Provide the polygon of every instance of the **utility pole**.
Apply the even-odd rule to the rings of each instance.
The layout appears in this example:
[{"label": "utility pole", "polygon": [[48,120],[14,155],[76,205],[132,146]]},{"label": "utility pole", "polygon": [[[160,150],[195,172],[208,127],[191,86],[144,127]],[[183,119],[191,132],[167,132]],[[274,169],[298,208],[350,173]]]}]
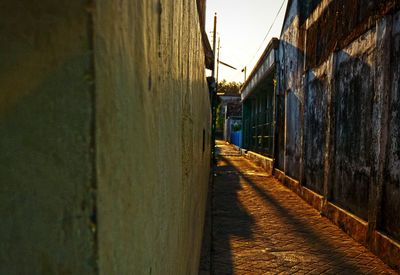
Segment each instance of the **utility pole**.
[{"label": "utility pole", "polygon": [[[217,23],[217,14],[216,12],[214,18],[213,41],[213,48],[214,64],[212,72],[212,80],[214,83],[211,93],[212,93],[211,100],[212,121],[211,128],[211,158],[212,158],[211,162],[212,164],[216,163],[216,121],[217,99],[217,84],[215,78],[216,70],[215,72],[216,60],[216,45]],[[214,238],[212,233],[213,231],[213,219],[212,214],[209,214],[210,220],[210,249],[209,253],[212,260],[213,253],[214,247],[213,249]],[[213,187],[214,177],[213,177],[209,184],[209,195],[208,193],[209,201],[209,211],[212,211],[213,207]],[[211,259],[210,263],[210,272],[214,274],[213,262]]]},{"label": "utility pole", "polygon": [[215,150],[216,126],[216,120],[217,98],[217,91],[216,72],[216,51],[217,23],[217,13],[215,13],[214,18],[213,39],[213,46],[214,64],[212,72],[212,78],[215,83],[214,84],[211,93],[212,93],[211,100],[212,115],[211,136],[212,139],[211,142],[212,159],[214,162],[216,161]]},{"label": "utility pole", "polygon": [[218,88],[219,74],[219,67],[220,59],[219,61],[220,53],[220,38],[218,38],[218,47],[217,60],[216,79],[216,89],[218,92]]},{"label": "utility pole", "polygon": [[216,59],[216,41],[217,43],[216,39],[217,31],[216,33],[217,27],[217,13],[215,13],[214,17],[214,21],[213,38],[213,46],[214,62],[214,67],[212,73],[212,75],[215,79],[215,75],[216,71],[215,69]]},{"label": "utility pole", "polygon": [[247,77],[246,72],[247,74],[247,66],[245,66],[242,70],[241,72],[244,72],[244,82],[246,82]]}]

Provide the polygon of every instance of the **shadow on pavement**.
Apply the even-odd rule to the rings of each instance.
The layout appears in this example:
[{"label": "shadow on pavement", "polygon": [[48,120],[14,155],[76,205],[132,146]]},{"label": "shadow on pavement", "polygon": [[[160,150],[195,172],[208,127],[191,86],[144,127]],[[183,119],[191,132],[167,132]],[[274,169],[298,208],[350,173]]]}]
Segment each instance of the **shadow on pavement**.
[{"label": "shadow on pavement", "polygon": [[218,167],[215,168],[213,191],[213,208],[212,212],[213,218],[213,239],[212,262],[212,269],[211,274],[234,274],[233,263],[233,258],[231,246],[231,238],[247,240],[252,240],[252,228],[254,223],[253,219],[246,210],[238,198],[238,192],[241,188],[240,181],[240,176],[235,169],[226,162],[224,157],[220,155],[218,158]]},{"label": "shadow on pavement", "polygon": [[[333,245],[323,238],[317,230],[296,216],[272,195],[267,192],[262,188],[247,175],[241,172],[230,159],[220,156],[220,161],[224,162],[232,170],[228,170],[232,173],[230,180],[225,182],[221,180],[214,187],[214,199],[217,200],[214,205],[214,220],[215,244],[224,246],[224,256],[232,258],[231,252],[229,250],[229,237],[232,235],[240,236],[250,240],[252,237],[251,231],[254,221],[246,212],[239,201],[236,194],[240,186],[241,179],[258,194],[269,207],[273,207],[276,212],[283,220],[286,225],[296,237],[305,239],[308,246],[312,249],[321,252],[317,255],[332,263],[336,266],[331,269],[331,272],[353,271],[357,273],[358,267],[350,262],[346,261],[346,255],[340,251]],[[228,270],[231,271],[223,274],[233,274],[232,262]],[[217,215],[221,210],[225,215]],[[222,273],[212,273],[216,275]],[[218,252],[215,256],[219,256]]]}]

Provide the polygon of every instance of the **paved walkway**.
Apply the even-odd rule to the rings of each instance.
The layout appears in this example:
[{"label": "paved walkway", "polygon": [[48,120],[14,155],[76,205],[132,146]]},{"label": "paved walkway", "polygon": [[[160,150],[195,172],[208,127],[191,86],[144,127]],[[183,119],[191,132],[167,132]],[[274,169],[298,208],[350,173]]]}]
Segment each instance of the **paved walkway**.
[{"label": "paved walkway", "polygon": [[213,251],[211,255],[212,267],[212,274],[218,275],[229,274],[386,274],[397,274],[361,245],[356,242],[325,218],[296,195],[262,170],[243,157],[231,146],[218,141],[217,145],[219,153],[218,162],[214,176],[213,199],[212,213],[213,217]]}]

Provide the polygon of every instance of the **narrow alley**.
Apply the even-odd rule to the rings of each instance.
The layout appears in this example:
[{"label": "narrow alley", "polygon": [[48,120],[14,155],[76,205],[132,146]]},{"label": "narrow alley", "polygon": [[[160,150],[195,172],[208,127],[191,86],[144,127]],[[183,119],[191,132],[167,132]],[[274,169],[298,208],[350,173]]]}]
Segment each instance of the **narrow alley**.
[{"label": "narrow alley", "polygon": [[214,172],[212,217],[213,215],[212,238],[213,245],[211,259],[212,274],[280,274],[292,274],[297,272],[304,274],[397,274],[364,247],[352,239],[291,191],[282,185],[274,178],[245,158],[233,146],[219,140],[217,144],[218,162]]},{"label": "narrow alley", "polygon": [[209,275],[240,274],[400,274],[400,0],[268,0],[252,1],[230,0],[151,0],[117,1],[76,0],[4,1],[0,6],[0,275]]}]

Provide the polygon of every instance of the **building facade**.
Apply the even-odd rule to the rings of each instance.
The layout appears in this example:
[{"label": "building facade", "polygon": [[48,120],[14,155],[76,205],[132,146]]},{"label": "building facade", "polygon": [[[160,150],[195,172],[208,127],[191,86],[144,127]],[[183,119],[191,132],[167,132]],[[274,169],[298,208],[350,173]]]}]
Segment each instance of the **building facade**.
[{"label": "building facade", "polygon": [[[291,0],[288,5],[277,51],[275,99],[266,100],[263,107],[257,109],[257,99],[250,105],[246,100],[246,94],[243,89],[244,117],[255,118],[256,123],[247,123],[244,147],[272,158],[275,172],[289,186],[354,238],[367,246],[396,270],[400,270],[400,214],[400,178],[399,174],[400,168],[400,118],[398,110],[400,95],[400,1],[390,0],[347,1],[343,0],[315,0],[303,1]],[[258,117],[259,112],[271,108],[269,102],[274,102],[275,139],[273,151],[260,148],[263,139],[255,128],[266,121]],[[253,73],[247,83],[258,81]]]},{"label": "building facade", "polygon": [[247,80],[241,88],[241,96],[243,107],[243,147],[269,157],[274,157],[274,150],[275,134],[274,136],[275,127],[274,123],[276,99],[275,95],[278,53],[279,39],[273,39],[269,44]]}]

